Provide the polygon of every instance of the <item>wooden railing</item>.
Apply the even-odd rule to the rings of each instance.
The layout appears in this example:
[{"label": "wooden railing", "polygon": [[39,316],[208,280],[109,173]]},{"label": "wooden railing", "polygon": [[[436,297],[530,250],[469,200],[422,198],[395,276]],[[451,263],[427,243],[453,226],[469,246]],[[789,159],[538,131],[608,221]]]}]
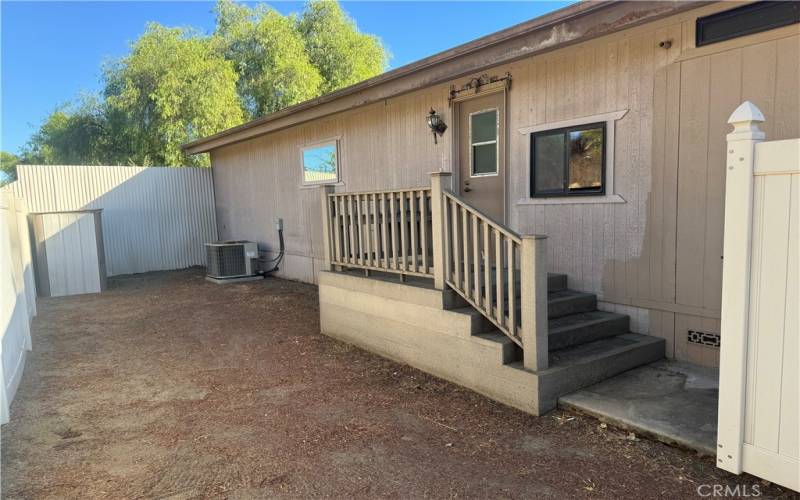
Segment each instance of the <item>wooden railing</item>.
[{"label": "wooden railing", "polygon": [[410,189],[353,193],[326,193],[324,199],[329,230],[330,261],[332,265],[418,276],[432,277],[431,224],[431,188],[414,188]]},{"label": "wooden railing", "polygon": [[521,237],[511,230],[500,225],[450,192],[444,192],[443,216],[447,230],[444,241],[445,263],[445,279],[447,284],[456,291],[518,345],[522,346],[519,329],[521,324],[517,309],[519,305],[520,259]]},{"label": "wooden railing", "polygon": [[359,268],[408,275],[432,277],[436,289],[451,288],[487,318],[502,332],[523,349],[525,368],[537,371],[547,368],[548,361],[547,338],[547,279],[545,255],[545,237],[518,234],[487,216],[452,192],[452,181],[450,172],[431,173],[431,187],[355,193],[333,193],[333,186],[325,186],[322,193],[325,270],[337,268]]}]

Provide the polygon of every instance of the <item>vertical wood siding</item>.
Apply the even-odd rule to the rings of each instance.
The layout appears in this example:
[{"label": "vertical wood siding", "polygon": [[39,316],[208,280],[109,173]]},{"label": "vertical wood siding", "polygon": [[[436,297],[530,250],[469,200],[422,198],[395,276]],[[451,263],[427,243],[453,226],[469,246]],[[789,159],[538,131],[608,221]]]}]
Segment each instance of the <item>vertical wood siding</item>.
[{"label": "vertical wood siding", "polygon": [[18,181],[12,184],[16,194],[26,200],[30,212],[50,212],[95,209],[103,209],[102,220],[107,273],[110,276],[160,270],[176,269],[205,264],[204,243],[217,240],[212,174],[211,169],[190,168],[84,166],[53,166],[27,165],[18,167]]},{"label": "vertical wood siding", "polygon": [[[719,333],[726,118],[741,101],[749,98],[765,112],[769,137],[776,140],[800,136],[800,104],[798,98],[800,30],[793,26],[695,49],[694,26],[696,17],[731,8],[724,3],[711,5],[631,29],[484,71],[488,75],[512,74],[514,80],[507,94],[507,220],[517,232],[548,235],[549,271],[569,274],[570,287],[598,293],[603,303],[616,304],[650,317],[637,322],[649,332],[667,338],[668,355],[705,364],[718,364],[718,350],[686,343],[688,328]],[[447,97],[451,83],[459,86],[477,74],[228,146],[212,151],[221,237],[254,239],[274,249],[277,242],[272,217],[284,217],[288,251],[283,276],[313,282],[322,256],[319,191],[301,187],[300,146],[333,137],[340,137],[342,192],[427,186],[427,172],[451,169],[454,138],[457,132]],[[528,137],[517,132],[521,128],[624,110],[629,110],[616,124],[614,190],[626,203],[545,205],[528,204]],[[424,119],[431,106],[443,115],[449,128],[436,147]],[[669,50],[657,46],[663,40],[673,41]]]}]

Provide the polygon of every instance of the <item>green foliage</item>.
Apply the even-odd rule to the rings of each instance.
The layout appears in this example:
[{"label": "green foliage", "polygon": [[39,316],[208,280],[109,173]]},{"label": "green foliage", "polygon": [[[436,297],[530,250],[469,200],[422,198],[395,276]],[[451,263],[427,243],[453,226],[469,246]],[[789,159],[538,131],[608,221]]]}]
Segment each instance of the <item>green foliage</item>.
[{"label": "green foliage", "polygon": [[240,124],[246,119],[260,116],[374,76],[385,69],[389,57],[377,37],[359,33],[355,24],[334,1],[310,2],[300,16],[284,16],[263,4],[252,8],[230,0],[219,0],[216,7],[217,25],[212,36],[203,36],[190,29],[165,27],[155,23],[149,24],[144,34],[132,44],[130,55],[106,65],[103,72],[104,89],[101,96],[83,96],[76,104],[59,107],[46,119],[21,153],[26,163],[70,164],[208,165],[208,155],[186,156],[181,149],[182,144]]},{"label": "green foliage", "polygon": [[14,154],[3,151],[0,151],[0,186],[4,185],[17,179],[16,170],[16,165],[20,163],[20,158]]},{"label": "green foliage", "polygon": [[117,63],[106,68],[106,97],[109,119],[124,140],[122,146],[129,145],[128,160],[139,165],[190,165],[207,162],[206,158],[187,157],[181,150],[181,144],[239,124],[244,118],[236,90],[237,76],[232,64],[215,51],[211,41],[180,28],[169,28],[153,23],[133,46],[131,54]]},{"label": "green foliage", "polygon": [[303,42],[292,18],[283,16],[262,4],[253,9],[229,0],[221,0],[217,5],[217,27],[214,38],[227,59],[233,62],[239,76],[239,92],[244,106],[253,118],[276,111],[286,106],[312,98],[320,94],[322,80],[319,71],[311,64]]},{"label": "green foliage", "polygon": [[108,134],[107,125],[101,104],[96,97],[84,96],[79,101],[77,105],[63,106],[55,110],[32,137],[23,153],[25,163],[56,164],[101,164],[105,154]]},{"label": "green foliage", "polygon": [[337,2],[326,0],[310,2],[298,20],[297,27],[304,39],[309,57],[324,79],[322,92],[327,93],[364,80],[383,72],[387,65],[389,56],[377,36],[360,33],[354,21],[346,15]]}]

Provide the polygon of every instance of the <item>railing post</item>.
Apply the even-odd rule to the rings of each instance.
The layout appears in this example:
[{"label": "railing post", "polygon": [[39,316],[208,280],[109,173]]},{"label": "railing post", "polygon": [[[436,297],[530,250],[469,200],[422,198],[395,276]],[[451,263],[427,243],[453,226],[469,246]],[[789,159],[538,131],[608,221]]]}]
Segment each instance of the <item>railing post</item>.
[{"label": "railing post", "polygon": [[332,244],[330,203],[328,195],[334,193],[334,186],[328,185],[324,185],[320,187],[320,196],[322,220],[323,240],[323,246],[324,258],[322,271],[332,271]]},{"label": "railing post", "polygon": [[436,289],[444,290],[445,286],[445,277],[444,246],[446,241],[446,237],[445,233],[447,229],[444,219],[443,201],[443,191],[452,189],[452,172],[434,172],[430,174],[431,184],[432,239],[431,243],[433,255],[433,263],[434,285]]},{"label": "railing post", "polygon": [[742,446],[744,434],[744,395],[746,379],[747,336],[748,326],[752,222],[755,145],[766,137],[757,124],[764,121],[764,116],[756,106],[746,100],[735,110],[728,121],[735,129],[727,135],[727,143],[724,227],[721,317],[721,335],[725,338],[721,345],[718,426],[717,466],[737,474],[742,472]]},{"label": "railing post", "polygon": [[548,366],[548,319],[546,243],[546,236],[525,235],[521,237],[520,258],[520,283],[521,327],[520,336],[523,347],[523,364],[525,368],[534,371],[545,370]]}]

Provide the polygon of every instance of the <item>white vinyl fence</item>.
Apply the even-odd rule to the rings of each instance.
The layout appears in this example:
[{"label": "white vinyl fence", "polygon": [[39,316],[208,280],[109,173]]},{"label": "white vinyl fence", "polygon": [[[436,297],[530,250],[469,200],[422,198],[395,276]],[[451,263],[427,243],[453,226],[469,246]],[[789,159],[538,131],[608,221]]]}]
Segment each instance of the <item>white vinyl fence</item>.
[{"label": "white vinyl fence", "polygon": [[194,168],[24,165],[17,167],[18,179],[12,186],[17,196],[26,199],[30,213],[58,212],[93,209],[102,209],[102,226],[107,276],[175,269],[205,264],[204,243],[217,240],[211,168]]},{"label": "white vinyl fence", "polygon": [[0,423],[7,423],[9,416],[9,406],[14,397],[22,375],[27,351],[31,349],[30,324],[31,320],[36,313],[36,295],[25,206],[23,201],[15,198],[13,193],[7,189],[0,189],[0,333],[2,337],[0,344],[0,353],[2,360],[2,368],[0,372]]},{"label": "white vinyl fence", "polygon": [[800,492],[800,372],[798,368],[800,313],[800,139],[766,142],[757,124],[765,120],[762,114],[752,103],[744,102],[729,119],[735,130],[728,135],[725,215],[718,444],[718,466],[734,473],[748,472]]}]

